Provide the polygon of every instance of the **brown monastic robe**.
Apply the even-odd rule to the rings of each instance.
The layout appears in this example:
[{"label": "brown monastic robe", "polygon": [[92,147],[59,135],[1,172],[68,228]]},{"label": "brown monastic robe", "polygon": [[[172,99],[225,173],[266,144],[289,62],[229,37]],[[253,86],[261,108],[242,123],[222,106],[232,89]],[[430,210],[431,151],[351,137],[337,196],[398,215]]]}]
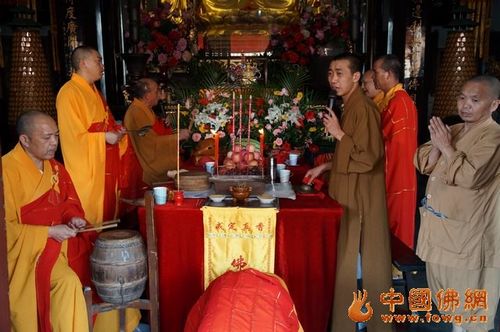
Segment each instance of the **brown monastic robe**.
[{"label": "brown monastic robe", "polygon": [[[176,158],[177,140],[176,135],[160,135],[153,129],[148,129],[144,136],[139,135],[134,131],[130,136],[135,152],[143,170],[143,181],[150,185],[156,182],[164,182],[168,180],[167,171],[172,170],[176,168]],[[146,126],[153,126],[156,120],[156,115],[145,103],[138,99],[135,99],[129,107],[125,115],[124,124],[127,130],[138,130]]]},{"label": "brown monastic robe", "polygon": [[368,291],[368,298],[374,311],[373,317],[367,322],[368,331],[375,332],[391,331],[392,326],[381,321],[380,314],[388,313],[388,308],[380,303],[379,297],[382,292],[388,292],[391,285],[391,260],[389,228],[387,218],[384,170],[384,146],[380,125],[380,115],[376,106],[358,87],[345,103],[341,126],[345,134],[337,144],[330,175],[329,194],[345,208],[340,228],[338,241],[336,278],[332,321],[332,332],[346,332],[355,331],[355,323],[347,317],[347,310],[353,300],[353,292],[357,291],[356,271],[358,252],[362,255],[362,287]]}]

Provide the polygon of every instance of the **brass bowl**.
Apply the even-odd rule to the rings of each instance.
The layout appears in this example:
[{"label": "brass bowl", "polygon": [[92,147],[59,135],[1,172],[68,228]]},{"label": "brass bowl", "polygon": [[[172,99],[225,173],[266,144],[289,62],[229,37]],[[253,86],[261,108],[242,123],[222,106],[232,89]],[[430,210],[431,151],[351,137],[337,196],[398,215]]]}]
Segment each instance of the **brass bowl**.
[{"label": "brass bowl", "polygon": [[229,189],[233,198],[234,199],[238,201],[243,201],[248,198],[253,188],[247,185],[237,185],[235,186],[230,186]]}]

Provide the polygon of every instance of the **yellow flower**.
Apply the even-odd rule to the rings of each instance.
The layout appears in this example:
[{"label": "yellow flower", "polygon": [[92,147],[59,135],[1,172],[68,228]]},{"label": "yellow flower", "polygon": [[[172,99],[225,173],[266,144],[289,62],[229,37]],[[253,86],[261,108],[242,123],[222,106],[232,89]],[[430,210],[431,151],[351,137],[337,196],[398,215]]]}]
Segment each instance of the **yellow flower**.
[{"label": "yellow flower", "polygon": [[315,127],[310,127],[309,130],[309,132],[316,132],[317,130],[317,128]]},{"label": "yellow flower", "polygon": [[299,102],[303,97],[303,93],[302,92],[298,92],[296,98]]},{"label": "yellow flower", "polygon": [[275,91],[272,93],[276,96],[281,96],[281,91]]},{"label": "yellow flower", "polygon": [[204,133],[208,131],[205,127],[205,124],[201,124],[198,128],[198,130],[201,132],[199,133]]}]

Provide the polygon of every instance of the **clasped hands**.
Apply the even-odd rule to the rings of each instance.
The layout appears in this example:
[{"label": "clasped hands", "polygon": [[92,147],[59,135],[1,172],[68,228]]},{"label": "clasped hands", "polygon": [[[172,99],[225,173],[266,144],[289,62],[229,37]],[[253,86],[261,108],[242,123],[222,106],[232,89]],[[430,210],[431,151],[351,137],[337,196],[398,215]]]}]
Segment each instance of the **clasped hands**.
[{"label": "clasped hands", "polygon": [[431,117],[428,128],[430,133],[431,142],[434,148],[438,149],[442,153],[448,156],[455,151],[451,144],[451,131],[449,127],[443,123],[439,117]]},{"label": "clasped hands", "polygon": [[78,217],[72,217],[70,221],[66,224],[62,224],[50,226],[48,232],[48,237],[53,239],[59,242],[61,242],[65,240],[76,236],[79,230],[83,228],[87,225],[87,221],[85,219]]}]

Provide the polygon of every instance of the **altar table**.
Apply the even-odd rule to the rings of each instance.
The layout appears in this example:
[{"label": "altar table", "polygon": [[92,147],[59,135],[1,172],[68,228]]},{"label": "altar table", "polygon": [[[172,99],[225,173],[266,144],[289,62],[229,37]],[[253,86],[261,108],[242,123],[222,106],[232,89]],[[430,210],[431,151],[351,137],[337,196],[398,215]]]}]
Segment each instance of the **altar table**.
[{"label": "altar table", "polygon": [[[325,332],[332,309],[335,274],[337,237],[343,208],[336,202],[328,197],[324,198],[298,196],[296,200],[280,199],[280,212],[277,214],[275,273],[284,279],[295,304],[298,315],[305,332]],[[203,252],[204,248],[202,214],[201,207],[204,203],[204,199],[185,199],[183,206],[177,207],[170,202],[162,206],[156,206],[154,212],[157,240],[159,265],[159,292],[160,322],[162,331],[182,331],[190,309],[203,292]],[[145,236],[145,208],[139,208],[139,218],[141,233]]]}]

